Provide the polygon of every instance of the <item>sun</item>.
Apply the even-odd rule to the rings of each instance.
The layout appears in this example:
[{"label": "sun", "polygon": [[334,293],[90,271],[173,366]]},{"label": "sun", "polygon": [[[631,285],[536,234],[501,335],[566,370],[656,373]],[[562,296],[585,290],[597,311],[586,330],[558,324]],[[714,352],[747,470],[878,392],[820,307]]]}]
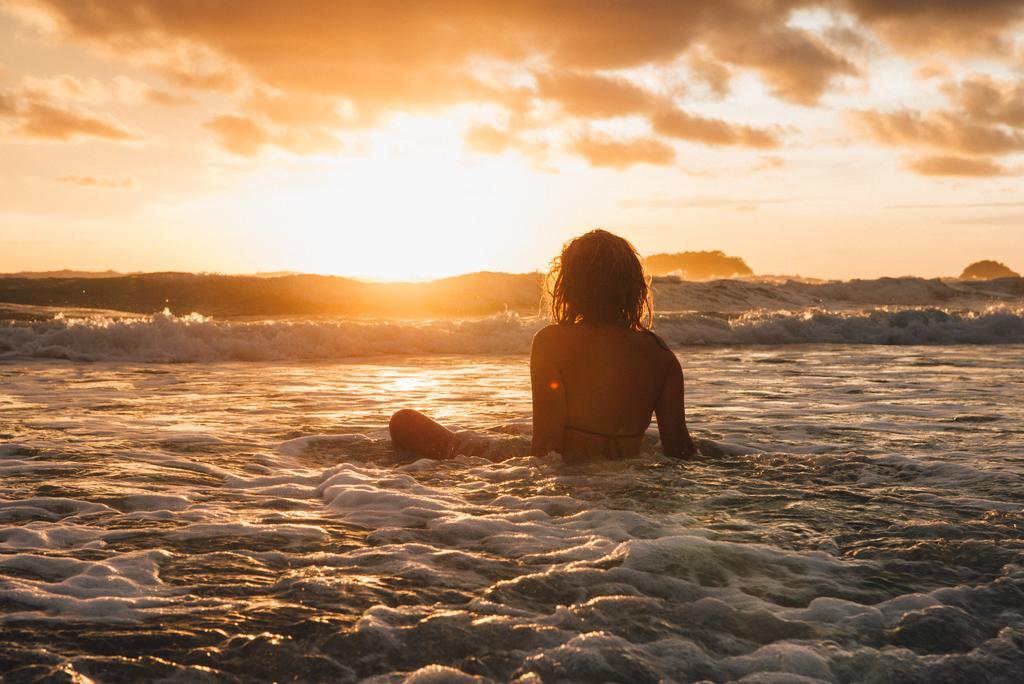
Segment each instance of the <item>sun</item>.
[{"label": "sun", "polygon": [[[408,133],[372,141],[365,150],[323,159],[318,165],[306,165],[295,175],[277,171],[278,183],[266,182],[249,190],[249,201],[257,208],[246,217],[270,238],[261,262],[284,264],[291,270],[386,280],[423,280],[486,269],[502,269],[510,266],[505,256],[539,207],[533,202],[536,173],[525,160],[507,157],[473,157],[456,144],[443,144]],[[405,140],[407,144],[395,145],[395,139]]]}]

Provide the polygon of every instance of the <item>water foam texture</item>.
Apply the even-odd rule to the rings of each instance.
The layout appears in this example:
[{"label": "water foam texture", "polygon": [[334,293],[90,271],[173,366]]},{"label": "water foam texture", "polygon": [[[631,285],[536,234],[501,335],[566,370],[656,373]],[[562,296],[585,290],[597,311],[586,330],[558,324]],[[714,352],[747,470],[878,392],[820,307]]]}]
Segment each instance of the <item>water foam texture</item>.
[{"label": "water foam texture", "polygon": [[[224,487],[247,496],[289,497],[366,529],[365,546],[326,553],[317,550],[329,535],[317,525],[247,523],[207,519],[163,532],[167,542],[215,546],[224,540],[243,540],[236,554],[283,568],[270,593],[330,591],[335,587],[415,586],[474,598],[462,604],[370,605],[349,630],[323,642],[322,648],[339,662],[362,667],[360,659],[386,659],[394,670],[369,681],[481,681],[450,664],[487,646],[520,664],[511,678],[521,682],[576,680],[658,682],[671,672],[683,679],[758,682],[847,682],[884,665],[912,679],[950,679],[981,661],[989,673],[1004,667],[1010,682],[1021,647],[1010,629],[992,635],[964,606],[979,614],[1003,610],[1020,598],[1024,572],[1012,568],[992,582],[902,595],[879,603],[860,593],[857,570],[874,565],[815,552],[717,539],[682,515],[661,516],[597,507],[566,494],[485,494],[515,471],[523,480],[542,480],[559,472],[554,461],[523,457],[500,465],[478,459],[422,464],[414,473],[458,468],[460,488],[425,482],[408,473],[346,462],[324,470],[299,469],[258,476],[226,475]],[[6,539],[0,597],[25,608],[3,616],[6,621],[44,620],[117,624],[202,608],[187,586],[169,586],[160,579],[160,568],[174,556],[165,549],[113,555],[100,560],[79,560],[40,552],[88,548],[103,537],[64,538],[79,517],[111,515],[110,507],[72,499],[38,498],[3,502],[48,526],[31,522],[19,528],[39,535],[20,547]],[[122,499],[138,510],[189,506],[189,499]],[[423,651],[442,644],[446,664],[422,665]],[[932,655],[936,638],[951,654]],[[868,459],[873,467],[911,466]],[[686,634],[665,637],[665,623]],[[628,640],[618,630],[623,623],[635,630]]]},{"label": "water foam texture", "polygon": [[[57,319],[35,322],[5,322],[0,325],[0,359],[53,358],[86,361],[194,362],[343,359],[359,357],[404,354],[526,354],[534,333],[544,325],[538,318],[522,318],[512,313],[478,319],[407,322],[308,321],[219,321],[194,314],[178,317],[166,312],[151,316],[124,318]],[[1024,308],[1003,307],[977,311],[946,311],[935,308],[833,312],[823,310],[789,311],[753,311],[734,316],[682,313],[657,316],[655,328],[671,345],[776,345],[810,343],[879,344],[888,345],[1009,344],[1024,343]]]},{"label": "water foam texture", "polygon": [[17,569],[33,578],[4,578],[0,583],[0,598],[36,609],[3,614],[2,621],[9,622],[24,620],[76,620],[112,622],[134,622],[157,615],[164,609],[177,603],[175,596],[180,591],[166,586],[159,577],[159,565],[171,555],[159,549],[114,556],[101,561],[86,561],[32,554],[18,554],[0,558],[0,567]]}]

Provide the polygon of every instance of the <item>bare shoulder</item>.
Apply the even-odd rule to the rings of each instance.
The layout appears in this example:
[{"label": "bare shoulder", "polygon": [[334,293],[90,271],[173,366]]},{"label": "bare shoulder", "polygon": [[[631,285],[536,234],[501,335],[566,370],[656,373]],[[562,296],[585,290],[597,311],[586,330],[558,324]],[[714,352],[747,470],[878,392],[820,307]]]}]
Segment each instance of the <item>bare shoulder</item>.
[{"label": "bare shoulder", "polygon": [[666,342],[657,334],[651,330],[647,329],[638,332],[642,336],[645,345],[656,355],[666,358],[670,357],[675,359],[675,355],[671,350]]},{"label": "bare shoulder", "polygon": [[657,355],[666,372],[672,372],[681,367],[677,357],[664,340],[658,335],[652,331],[648,330],[645,335],[653,348],[653,353]]},{"label": "bare shoulder", "polygon": [[534,350],[542,350],[549,349],[557,345],[564,336],[564,331],[561,326],[552,324],[546,326],[540,330],[534,335],[532,345]]},{"label": "bare shoulder", "polygon": [[671,352],[666,342],[656,333],[653,330],[647,329],[642,331],[646,338],[652,342],[662,351],[671,354]]}]

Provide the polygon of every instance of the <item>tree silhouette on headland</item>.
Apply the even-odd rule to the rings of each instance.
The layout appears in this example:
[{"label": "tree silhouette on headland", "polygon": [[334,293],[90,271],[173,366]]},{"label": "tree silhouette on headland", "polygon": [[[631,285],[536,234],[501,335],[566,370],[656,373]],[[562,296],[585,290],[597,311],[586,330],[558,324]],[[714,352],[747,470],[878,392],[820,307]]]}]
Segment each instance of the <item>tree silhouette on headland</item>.
[{"label": "tree silhouette on headland", "polygon": [[710,251],[684,252],[668,254],[664,253],[652,255],[645,258],[645,265],[650,275],[663,275],[678,272],[687,280],[704,280],[718,278],[753,275],[753,272],[741,257],[728,256],[720,250]]},{"label": "tree silhouette on headland", "polygon": [[1003,263],[992,260],[983,260],[970,264],[961,274],[960,279],[979,279],[988,280],[997,278],[1012,277],[1019,277],[1019,274],[1008,267]]}]

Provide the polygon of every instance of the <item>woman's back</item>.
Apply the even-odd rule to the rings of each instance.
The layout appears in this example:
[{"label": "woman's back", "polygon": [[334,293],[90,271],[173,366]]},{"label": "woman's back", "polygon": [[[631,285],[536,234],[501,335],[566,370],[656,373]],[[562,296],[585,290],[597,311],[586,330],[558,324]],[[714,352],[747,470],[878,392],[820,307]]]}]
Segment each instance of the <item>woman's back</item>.
[{"label": "woman's back", "polygon": [[534,453],[557,451],[567,456],[630,456],[639,450],[643,434],[665,393],[666,385],[679,365],[674,356],[652,332],[613,325],[577,323],[547,326],[536,336],[531,357],[531,370],[534,404]]},{"label": "woman's back", "polygon": [[607,434],[635,435],[643,432],[650,423],[653,410],[663,383],[669,353],[662,348],[652,333],[608,325],[567,324],[548,326],[538,339],[556,364],[565,392],[566,425]]}]

